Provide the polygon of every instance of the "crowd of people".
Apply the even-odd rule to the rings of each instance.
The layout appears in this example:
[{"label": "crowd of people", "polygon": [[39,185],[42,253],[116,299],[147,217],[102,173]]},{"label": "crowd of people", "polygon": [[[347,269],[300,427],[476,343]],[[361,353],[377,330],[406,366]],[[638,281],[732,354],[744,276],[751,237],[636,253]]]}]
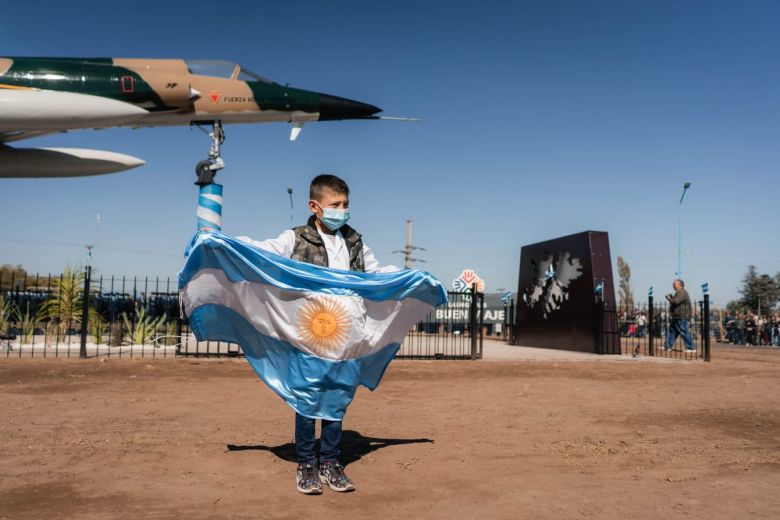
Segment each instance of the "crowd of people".
[{"label": "crowd of people", "polygon": [[[644,338],[649,334],[650,330],[649,318],[647,312],[643,309],[632,312],[618,311],[618,317],[621,337],[638,338]],[[659,310],[655,313],[652,332],[655,337],[666,337],[671,323],[670,314],[664,310]]]},{"label": "crowd of people", "polygon": [[780,346],[780,314],[768,316],[758,316],[752,312],[738,313],[728,313],[723,319],[723,325],[726,332],[726,340],[730,343],[738,345],[759,346]]},{"label": "crowd of people", "polygon": [[[719,312],[714,310],[710,323],[711,335],[718,341],[724,341],[734,345],[757,346],[769,346],[780,347],[780,314],[758,316],[756,313],[748,312],[727,313],[721,314],[722,319],[719,324],[718,316]],[[643,338],[649,333],[649,322],[647,313],[643,310],[637,310],[629,313],[622,310],[618,313],[621,337]],[[669,329],[670,317],[668,313],[663,310],[658,310],[653,325],[653,332],[656,337],[666,337]],[[698,324],[692,330],[698,330]]]}]

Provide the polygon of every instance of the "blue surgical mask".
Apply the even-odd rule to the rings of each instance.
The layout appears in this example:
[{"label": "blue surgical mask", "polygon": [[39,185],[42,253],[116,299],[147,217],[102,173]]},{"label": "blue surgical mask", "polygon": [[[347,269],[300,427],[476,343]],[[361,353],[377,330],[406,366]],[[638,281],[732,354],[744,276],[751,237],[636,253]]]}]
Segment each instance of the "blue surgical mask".
[{"label": "blue surgical mask", "polygon": [[335,231],[341,228],[350,218],[349,209],[343,209],[343,210],[331,208],[323,208],[320,206],[323,212],[323,214],[320,220],[326,227],[332,231]]}]

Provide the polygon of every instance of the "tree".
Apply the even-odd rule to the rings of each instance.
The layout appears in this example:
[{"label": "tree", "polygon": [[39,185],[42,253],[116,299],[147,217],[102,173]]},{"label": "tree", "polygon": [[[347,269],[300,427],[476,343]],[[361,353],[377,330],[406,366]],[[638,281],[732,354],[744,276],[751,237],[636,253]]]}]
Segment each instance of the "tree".
[{"label": "tree", "polygon": [[731,314],[740,313],[744,311],[741,300],[730,300],[726,305],[726,310]]},{"label": "tree", "polygon": [[[20,265],[15,266],[8,264],[4,264],[0,266],[0,291],[7,291],[17,287],[21,289],[23,286],[27,273],[25,269]],[[13,288],[12,285],[12,278],[13,280]]]},{"label": "tree", "polygon": [[631,274],[629,265],[621,256],[617,256],[617,260],[619,276],[620,280],[619,285],[619,295],[622,307],[629,308],[633,308],[633,296],[630,284],[630,278]]},{"label": "tree", "polygon": [[774,308],[780,298],[780,272],[773,277],[767,274],[759,274],[755,266],[750,265],[743,279],[740,291],[742,297],[739,302],[745,307],[753,311],[764,310],[768,311]]}]

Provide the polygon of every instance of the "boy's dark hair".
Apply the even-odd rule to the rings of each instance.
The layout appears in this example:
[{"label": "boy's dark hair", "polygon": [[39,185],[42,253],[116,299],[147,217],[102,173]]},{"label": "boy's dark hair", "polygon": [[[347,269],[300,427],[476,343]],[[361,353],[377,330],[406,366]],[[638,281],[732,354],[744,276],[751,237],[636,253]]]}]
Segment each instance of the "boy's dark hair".
[{"label": "boy's dark hair", "polygon": [[349,197],[349,188],[346,182],[342,179],[334,175],[327,174],[323,174],[315,177],[311,182],[309,195],[311,200],[320,200],[324,190],[327,189],[337,194],[343,194]]}]

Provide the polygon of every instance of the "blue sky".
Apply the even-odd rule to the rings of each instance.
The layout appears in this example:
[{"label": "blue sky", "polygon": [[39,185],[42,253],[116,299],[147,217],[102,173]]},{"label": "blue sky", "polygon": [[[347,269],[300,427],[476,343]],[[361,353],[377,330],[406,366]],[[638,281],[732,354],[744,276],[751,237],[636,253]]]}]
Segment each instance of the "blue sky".
[{"label": "blue sky", "polygon": [[[88,1],[65,3],[46,0],[8,5],[0,19],[4,55],[213,58],[235,61],[279,82],[368,102],[383,108],[386,115],[421,117],[422,123],[374,122],[319,123],[306,126],[298,141],[290,143],[287,124],[228,126],[223,156],[228,166],[217,178],[225,187],[224,231],[261,238],[275,236],[289,225],[288,186],[294,189],[296,223],[305,221],[308,181],[317,173],[332,172],[345,178],[352,188],[352,221],[384,263],[401,263],[405,219],[413,219],[415,244],[427,248],[422,265],[448,284],[465,268],[477,269],[490,290],[517,287],[520,246],[589,229],[609,231],[613,258],[620,254],[631,264],[634,292],[642,296],[650,285],[665,291],[677,270],[677,205],[684,181],[694,183],[684,202],[684,275],[695,297],[700,283],[709,282],[716,304],[732,299],[749,263],[770,274],[780,270],[778,167],[780,163],[780,67],[779,3],[773,2],[672,1],[360,2],[134,2],[122,11],[122,4]],[[181,265],[181,253],[195,225],[194,163],[205,157],[209,140],[199,131],[181,127],[164,129],[83,131],[25,141],[16,146],[69,146],[111,150],[145,158],[146,166],[116,175],[58,180],[1,180],[0,193],[5,224],[0,232],[0,263],[22,264],[30,271],[55,272],[84,258],[82,243],[97,243],[94,262],[103,274],[174,276]]]}]

